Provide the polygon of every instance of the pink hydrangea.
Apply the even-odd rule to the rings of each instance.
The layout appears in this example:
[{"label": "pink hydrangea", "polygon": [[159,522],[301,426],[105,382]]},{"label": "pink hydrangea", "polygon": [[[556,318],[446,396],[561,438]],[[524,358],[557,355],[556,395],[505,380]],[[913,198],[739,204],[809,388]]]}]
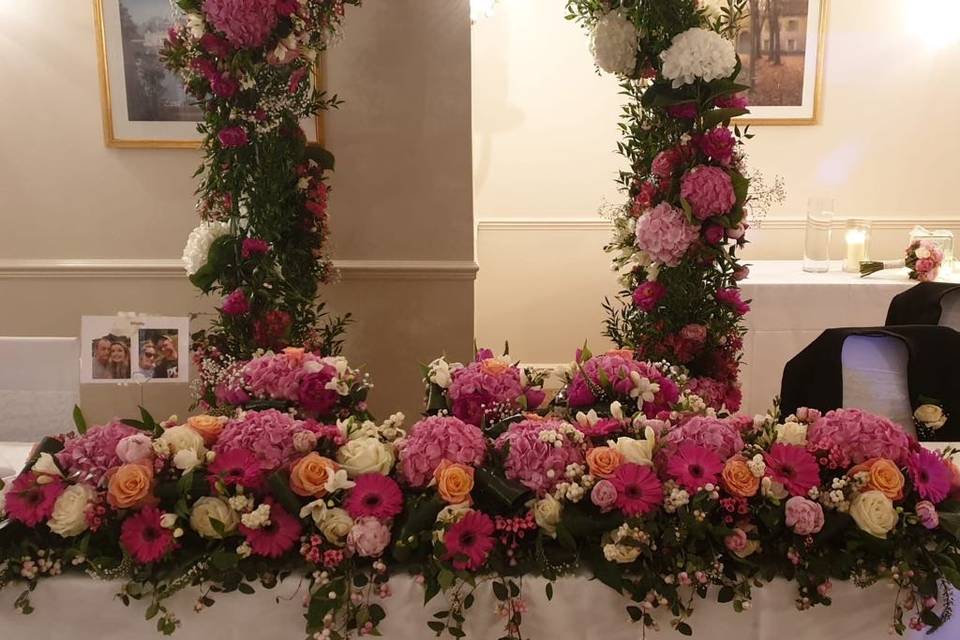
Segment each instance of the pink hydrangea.
[{"label": "pink hydrangea", "polygon": [[738,411],[741,403],[741,391],[735,382],[728,383],[709,377],[690,378],[685,388],[687,391],[700,397],[707,406],[718,410],[725,407],[729,411]]},{"label": "pink hydrangea", "polygon": [[742,450],[744,446],[744,442],[740,432],[736,425],[728,421],[717,418],[697,416],[684,423],[669,430],[662,439],[663,443],[667,449],[671,449],[685,442],[692,442],[716,453],[725,461]]},{"label": "pink hydrangea", "polygon": [[888,458],[901,467],[906,464],[911,446],[911,439],[900,427],[886,418],[868,413],[858,409],[838,409],[827,413],[815,421],[809,428],[807,436],[809,450],[815,454],[825,452],[831,466],[844,468],[861,463],[872,458]]},{"label": "pink hydrangea", "polygon": [[[630,395],[635,386],[630,373],[636,373],[641,377],[659,385],[659,390],[655,393],[653,402],[643,402],[643,412],[649,417],[653,417],[662,410],[669,410],[679,398],[679,387],[655,367],[647,363],[638,361],[620,352],[612,352],[595,357],[583,362],[567,387],[567,397],[569,406],[574,409],[591,407],[600,400],[597,394],[601,392],[611,393],[615,397],[606,399],[636,402]],[[609,389],[602,389],[601,370],[609,385]]]},{"label": "pink hydrangea", "polygon": [[695,217],[701,220],[728,213],[736,202],[736,198],[731,179],[727,172],[718,167],[700,165],[694,168],[685,174],[681,182],[681,196],[689,203]]},{"label": "pink hydrangea", "polygon": [[276,7],[276,0],[205,0],[202,4],[207,18],[213,26],[224,34],[231,43],[238,47],[256,48],[263,45],[276,25],[278,17]]},{"label": "pink hydrangea", "polygon": [[453,372],[452,381],[447,393],[452,405],[453,415],[473,425],[480,426],[485,418],[504,416],[515,412],[521,408],[520,399],[526,395],[522,385],[520,371],[517,367],[505,365],[502,361],[491,358],[485,358]]},{"label": "pink hydrangea", "polygon": [[288,465],[302,454],[297,449],[294,442],[296,434],[305,431],[309,431],[319,436],[325,433],[324,428],[313,421],[305,421],[295,420],[291,415],[272,409],[260,411],[248,411],[240,418],[231,421],[226,424],[214,448],[215,453],[222,453],[237,449],[252,451],[256,457],[260,467],[264,472],[269,473]]},{"label": "pink hydrangea", "polygon": [[[562,435],[562,428],[570,426],[560,420],[526,420],[511,425],[508,430],[497,438],[495,445],[499,451],[508,448],[504,468],[506,477],[519,482],[528,488],[542,495],[552,490],[556,484],[564,479],[567,466],[575,463],[584,464],[584,456],[581,447]],[[546,431],[553,431],[562,444],[558,447],[542,438],[540,434]]]},{"label": "pink hydrangea", "polygon": [[736,139],[729,128],[720,126],[712,129],[707,132],[700,138],[699,143],[700,149],[709,157],[713,160],[725,166],[731,163],[733,156],[733,152],[736,143]]},{"label": "pink hydrangea", "polygon": [[298,403],[301,408],[321,418],[329,416],[339,402],[340,397],[336,389],[327,388],[329,384],[337,375],[337,368],[312,353],[306,353],[299,349],[291,349],[279,354],[268,354],[250,361],[243,366],[242,373],[244,384],[254,397],[262,399],[276,399]]},{"label": "pink hydrangea", "polygon": [[649,210],[639,218],[636,224],[636,246],[643,251],[654,261],[673,267],[678,265],[690,246],[698,237],[697,229],[689,224],[682,211],[665,202]]},{"label": "pink hydrangea", "polygon": [[483,461],[486,453],[486,442],[480,429],[455,417],[435,417],[426,418],[415,424],[407,436],[398,445],[400,474],[408,484],[418,488],[426,486],[433,478],[433,474],[438,464],[444,459],[457,463],[478,467]]},{"label": "pink hydrangea", "polygon": [[62,450],[56,456],[67,477],[96,486],[100,484],[107,471],[123,463],[117,453],[117,445],[123,438],[143,432],[135,428],[116,421],[106,425],[91,427],[84,435],[68,437]]}]

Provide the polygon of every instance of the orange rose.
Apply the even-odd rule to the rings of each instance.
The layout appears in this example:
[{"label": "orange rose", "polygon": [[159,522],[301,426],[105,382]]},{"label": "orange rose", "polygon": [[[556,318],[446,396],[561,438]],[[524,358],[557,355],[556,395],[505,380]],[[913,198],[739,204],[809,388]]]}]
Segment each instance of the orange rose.
[{"label": "orange rose", "polygon": [[869,476],[867,484],[863,487],[862,491],[878,490],[891,500],[903,500],[904,477],[895,463],[888,459],[880,458],[873,458],[851,468],[848,474],[851,478],[862,472],[866,472]]},{"label": "orange rose", "polygon": [[126,509],[141,505],[151,497],[154,475],[152,466],[134,463],[121,465],[113,472],[108,481],[107,500],[110,505],[118,509]]},{"label": "orange rose", "polygon": [[619,356],[625,359],[630,360],[634,360],[634,351],[630,349],[610,349],[605,355]]},{"label": "orange rose", "polygon": [[205,445],[210,446],[214,444],[222,431],[224,426],[227,421],[227,417],[221,416],[200,415],[191,417],[187,419],[187,425],[203,437]]},{"label": "orange rose", "polygon": [[285,347],[283,352],[287,359],[292,364],[297,365],[302,364],[305,354],[305,348]]},{"label": "orange rose", "polygon": [[745,458],[739,455],[731,458],[726,462],[722,471],[721,480],[722,485],[727,492],[734,497],[749,498],[756,494],[760,486],[760,480],[751,471]]},{"label": "orange rose", "polygon": [[615,471],[624,461],[623,455],[615,449],[605,446],[599,446],[589,450],[587,453],[586,458],[591,474],[602,478],[606,478],[612,475]]},{"label": "orange rose", "polygon": [[507,363],[497,358],[490,358],[482,360],[481,364],[481,368],[487,373],[494,375],[499,375],[506,371],[511,366]]},{"label": "orange rose", "polygon": [[474,469],[468,465],[453,463],[448,460],[443,459],[434,472],[434,478],[437,484],[438,491],[442,499],[451,504],[471,503],[470,493],[474,486]]},{"label": "orange rose", "polygon": [[325,484],[338,467],[334,461],[321,456],[315,452],[311,452],[292,465],[290,476],[290,486],[293,492],[301,496],[323,497],[327,492]]}]

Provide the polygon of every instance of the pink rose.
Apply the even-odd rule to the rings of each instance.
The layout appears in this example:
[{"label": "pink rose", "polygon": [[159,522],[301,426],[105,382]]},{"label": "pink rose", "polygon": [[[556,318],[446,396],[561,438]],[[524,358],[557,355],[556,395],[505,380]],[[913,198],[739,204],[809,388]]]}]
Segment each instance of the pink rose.
[{"label": "pink rose", "polygon": [[749,546],[749,539],[747,534],[742,528],[734,528],[733,533],[727,536],[724,540],[726,548],[736,555],[743,557]]},{"label": "pink rose", "polygon": [[918,260],[915,267],[918,272],[928,272],[934,269],[934,262],[930,259],[921,259],[923,260]]},{"label": "pink rose", "polygon": [[939,526],[939,516],[933,503],[924,499],[916,504],[916,513],[921,524],[928,529],[933,529]]},{"label": "pink rose", "polygon": [[116,444],[116,455],[125,463],[130,464],[137,463],[151,456],[153,452],[152,443],[150,437],[142,433],[137,433],[123,438]]},{"label": "pink rose", "polygon": [[736,281],[740,281],[744,280],[748,277],[750,272],[749,267],[745,266],[739,266],[734,272],[733,276]]},{"label": "pink rose", "polygon": [[374,517],[366,516],[355,521],[353,526],[347,536],[346,543],[348,549],[362,557],[375,557],[380,555],[390,542],[390,529]]},{"label": "pink rose", "polygon": [[660,301],[666,295],[666,287],[657,281],[647,281],[640,285],[633,293],[633,301],[636,306],[643,311],[648,312],[652,311]]},{"label": "pink rose", "polygon": [[617,488],[608,480],[602,479],[596,483],[591,491],[591,501],[604,512],[610,510],[616,503],[618,496]]},{"label": "pink rose", "polygon": [[718,245],[723,241],[725,233],[724,228],[719,225],[708,225],[704,233],[704,237],[707,243],[711,245]]},{"label": "pink rose", "polygon": [[246,314],[250,309],[250,305],[243,290],[241,289],[236,289],[229,294],[224,300],[221,309],[224,314],[233,316]]},{"label": "pink rose", "polygon": [[819,504],[801,496],[795,496],[788,499],[785,506],[786,518],[786,525],[791,528],[796,534],[805,536],[817,533],[824,527],[824,514],[822,508]]}]

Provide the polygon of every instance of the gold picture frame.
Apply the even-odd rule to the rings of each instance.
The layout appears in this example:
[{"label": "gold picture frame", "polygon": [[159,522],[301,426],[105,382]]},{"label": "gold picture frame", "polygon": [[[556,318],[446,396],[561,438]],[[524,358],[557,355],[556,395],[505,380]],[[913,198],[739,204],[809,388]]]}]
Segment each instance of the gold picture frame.
[{"label": "gold picture frame", "polygon": [[[734,119],[733,123],[738,125],[783,126],[808,125],[819,124],[822,112],[823,76],[828,17],[828,0],[807,0],[805,44],[803,62],[804,75],[801,85],[801,105],[770,105],[756,104],[751,100],[749,115]],[[812,29],[809,20],[811,7],[817,10],[815,24]],[[742,29],[736,41],[739,52],[744,33]],[[807,60],[807,51],[815,51],[816,60]],[[796,0],[779,0],[783,2],[796,4]],[[744,84],[750,84],[745,79]]]},{"label": "gold picture frame", "polygon": [[[128,81],[123,49],[124,45],[120,14],[120,7],[125,0],[93,0],[94,24],[96,35],[104,143],[107,147],[122,148],[199,149],[201,136],[196,130],[197,119],[162,119],[159,113],[151,113],[151,119],[131,120],[130,112],[142,107],[128,91]],[[311,145],[322,145],[324,140],[324,120],[321,111],[303,124]],[[150,22],[153,31],[134,41],[128,40],[126,44],[145,49],[149,34],[153,49],[158,51],[156,23]],[[170,0],[126,0],[141,9],[152,4],[170,9]],[[324,60],[321,55],[314,69],[313,82],[320,88],[324,79]],[[175,106],[164,105],[168,111],[186,112],[190,108],[184,95]],[[119,67],[125,72],[112,77],[110,71]],[[160,67],[151,59],[156,74]],[[128,19],[132,17],[129,10],[125,7]]]}]

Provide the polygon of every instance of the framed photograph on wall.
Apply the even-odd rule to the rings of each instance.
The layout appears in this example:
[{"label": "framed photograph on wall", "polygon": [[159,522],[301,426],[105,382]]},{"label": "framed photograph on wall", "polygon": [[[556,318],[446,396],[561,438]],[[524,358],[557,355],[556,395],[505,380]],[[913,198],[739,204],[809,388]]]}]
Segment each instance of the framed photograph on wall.
[{"label": "framed photograph on wall", "polygon": [[735,121],[741,124],[772,125],[815,124],[819,121],[821,82],[826,31],[827,0],[748,0],[749,15],[744,18],[737,37],[736,46],[743,65],[738,81],[752,87],[748,92],[751,114]]},{"label": "framed photograph on wall", "polygon": [[189,379],[189,350],[190,344],[189,317],[146,316],[125,314],[116,316],[83,316],[81,323],[81,383],[147,383],[162,382],[187,383]]},{"label": "framed photograph on wall", "polygon": [[[202,114],[184,90],[179,78],[164,67],[160,59],[160,52],[175,15],[170,0],[93,0],[96,31],[105,145],[112,147],[143,148],[198,148],[201,137],[196,126]],[[301,124],[309,140],[316,144],[323,144],[323,116],[319,114]],[[319,63],[313,81],[321,82]]]}]

